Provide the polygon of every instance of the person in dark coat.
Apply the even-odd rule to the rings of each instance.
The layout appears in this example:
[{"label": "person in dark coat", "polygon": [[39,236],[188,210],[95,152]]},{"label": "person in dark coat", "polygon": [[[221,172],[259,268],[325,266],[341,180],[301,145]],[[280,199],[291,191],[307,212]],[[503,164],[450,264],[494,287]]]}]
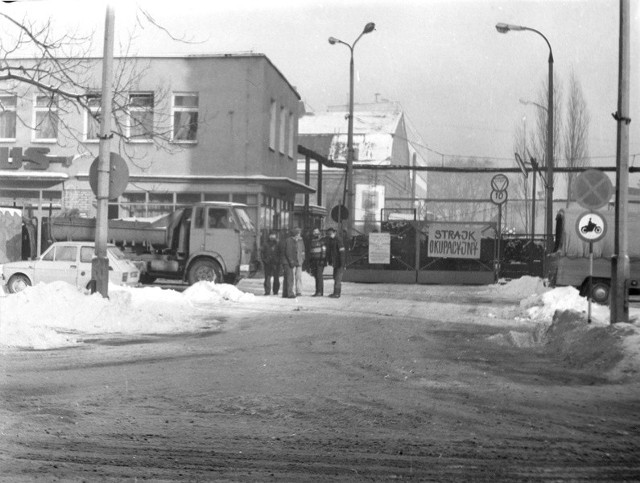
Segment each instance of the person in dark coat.
[{"label": "person in dark coat", "polygon": [[323,296],[323,278],[324,268],[326,264],[327,248],[325,240],[322,236],[320,230],[314,227],[309,246],[309,266],[311,273],[315,280],[315,292],[312,296]]},{"label": "person in dark coat", "polygon": [[280,246],[275,232],[271,232],[261,248],[261,259],[263,264],[264,278],[264,285],[265,295],[270,295],[270,292],[277,296],[280,286]]},{"label": "person in dark coat", "polygon": [[328,297],[335,298],[340,298],[341,294],[341,284],[346,262],[346,254],[344,245],[341,239],[337,237],[335,228],[330,228],[326,231],[328,232],[327,247],[327,261],[329,265],[332,265],[333,269],[334,288],[333,293]]},{"label": "person in dark coat", "polygon": [[283,270],[283,275],[282,298],[296,298],[294,290],[294,272],[297,262],[298,253],[297,252],[297,243],[293,230],[288,237],[286,237],[281,245],[280,259]]}]

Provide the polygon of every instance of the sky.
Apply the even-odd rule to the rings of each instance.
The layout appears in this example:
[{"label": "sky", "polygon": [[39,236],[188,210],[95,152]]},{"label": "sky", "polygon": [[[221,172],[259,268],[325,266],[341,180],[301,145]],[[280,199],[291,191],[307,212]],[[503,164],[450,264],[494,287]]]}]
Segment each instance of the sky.
[{"label": "sky", "polygon": [[[113,1],[118,45],[124,45],[132,38],[131,52],[140,55],[183,54],[212,54],[246,52],[264,53],[299,92],[307,110],[322,112],[329,106],[347,103],[349,86],[349,49],[343,45],[330,45],[327,40],[331,35],[351,44],[369,21],[376,23],[376,30],[359,39],[354,51],[356,76],[354,93],[356,103],[369,103],[381,98],[399,102],[424,143],[433,153],[432,162],[439,162],[442,154],[512,160],[514,132],[521,123],[533,130],[537,108],[519,101],[537,101],[548,71],[548,48],[542,37],[530,32],[497,33],[495,25],[500,22],[522,25],[541,31],[553,48],[554,70],[561,83],[566,83],[572,69],[579,80],[591,118],[589,153],[600,165],[615,166],[617,126],[611,115],[618,107],[619,0],[350,0],[295,0],[214,2],[189,0],[177,1]],[[96,1],[29,0],[0,7],[3,11],[36,19],[50,18],[56,28],[94,32],[94,47],[101,53],[104,22],[104,3]],[[631,98],[630,161],[640,166],[640,54],[640,2],[631,1],[631,57],[632,61]],[[155,21],[174,36],[190,42],[178,42],[141,17],[138,7],[144,9]]]}]

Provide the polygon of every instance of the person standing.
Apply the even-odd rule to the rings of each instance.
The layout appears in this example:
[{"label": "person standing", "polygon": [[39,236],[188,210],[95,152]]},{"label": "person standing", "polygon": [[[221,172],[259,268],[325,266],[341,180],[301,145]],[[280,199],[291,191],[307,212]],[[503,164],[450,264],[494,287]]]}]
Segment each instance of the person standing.
[{"label": "person standing", "polygon": [[340,298],[341,294],[341,284],[346,262],[346,253],[342,240],[336,236],[336,230],[330,227],[327,231],[329,237],[327,241],[327,261],[333,268],[333,272],[334,288],[333,293],[328,297],[335,298]]},{"label": "person standing", "polygon": [[296,243],[296,261],[294,271],[294,292],[296,296],[302,296],[302,276],[303,264],[304,264],[306,255],[305,250],[305,244],[303,239],[301,235],[301,228],[295,228],[293,232],[293,237]]},{"label": "person standing", "polygon": [[295,298],[294,274],[297,258],[297,241],[295,240],[293,230],[287,238],[283,242],[281,246],[280,257],[281,263],[283,270],[283,275],[282,298]]},{"label": "person standing", "polygon": [[310,243],[310,247],[309,266],[312,274],[315,280],[315,292],[312,296],[323,296],[323,289],[324,283],[323,278],[324,268],[326,264],[327,248],[326,243],[318,228],[314,228],[312,232],[312,237]]},{"label": "person standing", "polygon": [[280,286],[279,272],[280,270],[280,246],[275,232],[271,232],[261,248],[261,257],[263,265],[264,275],[264,285],[265,295],[270,295],[270,292],[277,296]]}]

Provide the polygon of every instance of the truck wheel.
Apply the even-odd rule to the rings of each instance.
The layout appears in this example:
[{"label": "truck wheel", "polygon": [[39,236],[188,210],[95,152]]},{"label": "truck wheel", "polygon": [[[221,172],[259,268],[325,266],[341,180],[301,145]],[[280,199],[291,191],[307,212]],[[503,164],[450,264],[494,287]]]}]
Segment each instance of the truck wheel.
[{"label": "truck wheel", "polygon": [[32,285],[28,277],[22,274],[15,274],[11,276],[7,284],[8,289],[12,293],[17,293],[23,290],[27,287]]},{"label": "truck wheel", "polygon": [[[610,282],[607,280],[593,278],[591,284],[591,300],[599,304],[604,305],[608,305],[610,297]],[[589,290],[589,283],[588,278],[584,283],[583,293],[587,294]]]},{"label": "truck wheel", "polygon": [[194,262],[189,269],[188,280],[189,285],[192,285],[199,281],[211,281],[215,283],[223,283],[223,273],[219,264],[213,260],[202,259]]}]

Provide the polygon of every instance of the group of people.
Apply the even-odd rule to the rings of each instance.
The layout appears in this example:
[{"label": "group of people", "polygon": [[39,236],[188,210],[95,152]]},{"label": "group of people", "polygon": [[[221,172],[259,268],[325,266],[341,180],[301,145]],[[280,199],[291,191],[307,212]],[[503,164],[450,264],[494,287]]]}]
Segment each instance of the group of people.
[{"label": "group of people", "polygon": [[346,261],[344,244],[337,235],[335,229],[329,227],[326,238],[318,228],[314,228],[308,246],[308,251],[300,228],[294,228],[287,237],[281,240],[277,239],[277,233],[271,232],[261,248],[261,255],[264,273],[264,285],[265,295],[277,295],[280,289],[280,271],[283,271],[282,298],[295,298],[302,295],[302,273],[304,267],[309,267],[311,273],[315,280],[315,291],[312,297],[324,296],[324,268],[328,265],[333,266],[333,277],[334,283],[333,292],[328,297],[335,298],[341,298],[341,285]]}]

